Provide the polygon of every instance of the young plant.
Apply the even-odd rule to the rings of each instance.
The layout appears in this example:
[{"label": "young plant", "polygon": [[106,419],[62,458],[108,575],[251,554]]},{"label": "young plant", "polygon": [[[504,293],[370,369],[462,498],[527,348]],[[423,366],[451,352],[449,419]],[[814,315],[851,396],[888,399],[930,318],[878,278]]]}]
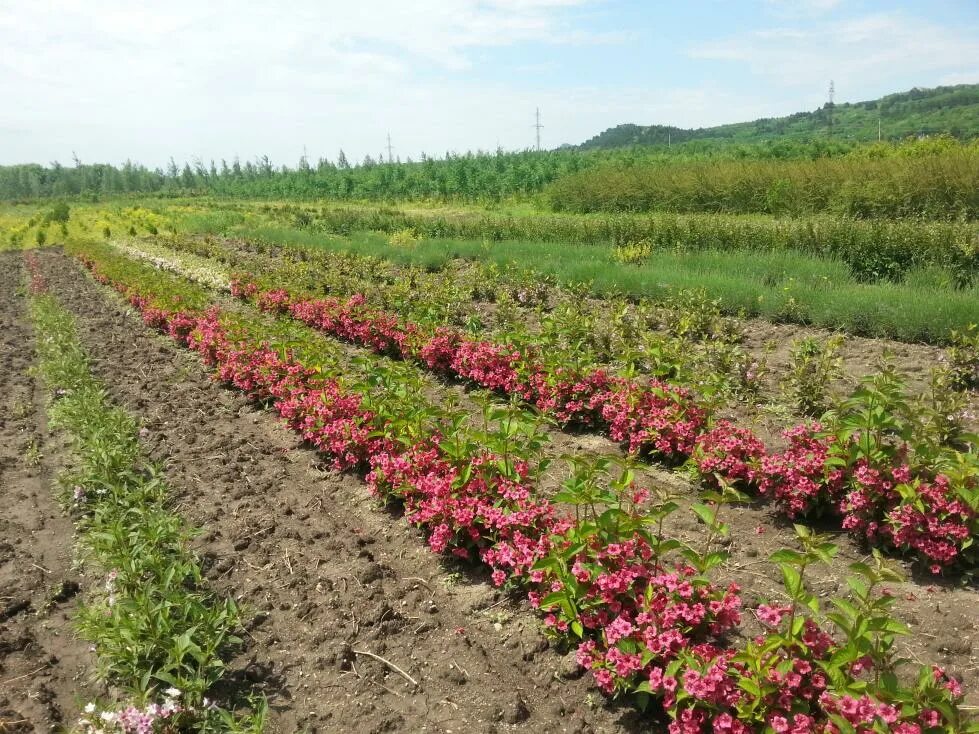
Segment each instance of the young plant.
[{"label": "young plant", "polygon": [[804,415],[816,417],[826,411],[830,398],[829,389],[832,381],[842,377],[842,359],[839,355],[839,349],[843,342],[843,336],[835,335],[821,342],[813,337],[805,337],[794,342],[790,350],[790,362],[782,386],[799,411]]}]

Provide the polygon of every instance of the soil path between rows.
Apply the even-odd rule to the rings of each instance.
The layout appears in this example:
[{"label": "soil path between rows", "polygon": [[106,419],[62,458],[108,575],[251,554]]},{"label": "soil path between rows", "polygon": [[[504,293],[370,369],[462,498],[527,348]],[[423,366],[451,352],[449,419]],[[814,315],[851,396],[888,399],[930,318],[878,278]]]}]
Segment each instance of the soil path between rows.
[{"label": "soil path between rows", "polygon": [[[112,399],[142,420],[145,444],[153,458],[162,462],[179,503],[178,510],[204,530],[197,545],[208,561],[211,584],[220,592],[234,596],[247,611],[246,650],[233,661],[231,683],[239,691],[263,692],[270,700],[274,729],[284,732],[423,731],[432,732],[627,732],[648,728],[632,709],[587,704],[601,699],[574,668],[568,655],[549,648],[532,613],[502,596],[485,580],[442,564],[403,521],[378,508],[358,479],[326,471],[316,453],[300,447],[295,436],[273,418],[212,381],[198,358],[147,328],[125,305],[88,279],[73,261],[50,250],[41,256],[45,274],[58,299],[77,317],[79,335]],[[392,661],[420,683],[417,690],[379,661],[353,651],[369,652]]]},{"label": "soil path between rows", "polygon": [[61,447],[47,434],[42,393],[30,370],[35,361],[35,336],[28,317],[21,252],[0,253],[0,712],[0,732],[8,733],[58,730],[70,726],[86,701],[91,700],[96,690],[91,675],[95,661],[86,644],[76,636],[73,625],[81,579],[71,562],[72,524],[56,503],[54,473]]}]

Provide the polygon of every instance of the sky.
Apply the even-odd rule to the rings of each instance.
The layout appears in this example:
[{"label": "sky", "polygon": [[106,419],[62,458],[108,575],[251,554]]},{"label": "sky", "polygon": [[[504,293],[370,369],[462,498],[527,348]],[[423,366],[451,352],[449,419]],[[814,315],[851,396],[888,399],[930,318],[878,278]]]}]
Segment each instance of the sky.
[{"label": "sky", "polygon": [[699,127],[813,110],[825,102],[830,79],[835,82],[836,102],[860,101],[916,87],[979,82],[979,1],[877,2],[873,0],[673,0],[283,0],[279,3],[217,0],[29,0],[0,0],[0,163],[119,162],[129,159],[157,168],[169,161],[254,159],[267,154],[274,164],[295,166],[301,157],[335,159],[341,148],[352,162],[385,154],[388,134],[396,157],[533,147],[535,109],[540,108],[542,147],[581,142],[607,128],[625,122]]}]

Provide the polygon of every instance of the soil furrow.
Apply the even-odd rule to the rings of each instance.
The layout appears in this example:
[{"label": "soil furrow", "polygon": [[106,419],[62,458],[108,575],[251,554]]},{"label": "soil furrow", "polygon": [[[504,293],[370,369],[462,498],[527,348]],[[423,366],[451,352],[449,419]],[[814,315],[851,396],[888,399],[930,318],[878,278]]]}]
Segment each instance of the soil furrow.
[{"label": "soil furrow", "polygon": [[71,563],[71,524],[56,503],[53,473],[60,447],[47,436],[42,395],[30,371],[34,358],[34,336],[28,317],[20,252],[0,253],[0,507],[0,668],[0,732],[50,731],[71,725],[80,707],[94,691],[91,674],[95,662],[86,645],[74,635],[73,621],[81,579]]}]

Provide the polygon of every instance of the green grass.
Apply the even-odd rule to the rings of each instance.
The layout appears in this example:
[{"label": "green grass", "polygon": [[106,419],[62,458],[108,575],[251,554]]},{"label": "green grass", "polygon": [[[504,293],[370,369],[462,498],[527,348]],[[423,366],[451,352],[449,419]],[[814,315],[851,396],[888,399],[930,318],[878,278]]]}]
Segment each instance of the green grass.
[{"label": "green grass", "polygon": [[725,312],[844,330],[859,335],[936,343],[946,342],[952,329],[960,329],[979,321],[979,285],[957,290],[951,286],[952,275],[937,266],[912,269],[902,282],[858,283],[845,263],[829,258],[813,257],[795,252],[753,252],[707,250],[692,252],[654,250],[646,263],[635,265],[617,262],[611,248],[530,241],[481,242],[472,240],[426,239],[409,248],[389,246],[385,235],[363,232],[343,237],[278,226],[236,226],[231,233],[287,246],[310,246],[382,258],[400,264],[412,264],[435,270],[446,267],[454,258],[516,265],[554,276],[563,285],[587,283],[598,296],[618,294],[661,301],[684,289],[704,289],[711,298],[719,298]]}]

